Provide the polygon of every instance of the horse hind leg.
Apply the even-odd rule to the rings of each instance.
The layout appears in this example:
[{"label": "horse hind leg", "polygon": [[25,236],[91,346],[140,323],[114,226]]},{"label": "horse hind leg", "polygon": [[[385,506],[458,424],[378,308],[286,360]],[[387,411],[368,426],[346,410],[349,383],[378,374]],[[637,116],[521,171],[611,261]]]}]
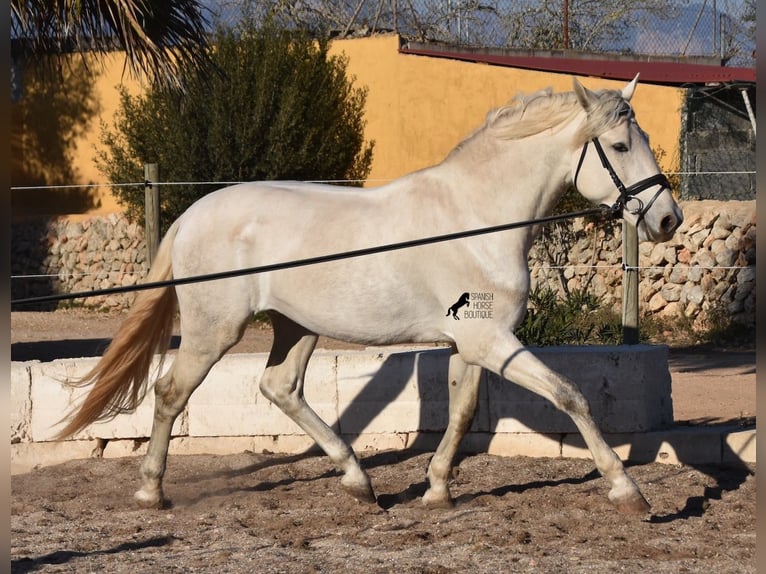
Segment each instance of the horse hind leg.
[{"label": "horse hind leg", "polygon": [[191,394],[202,382],[212,367],[241,337],[242,329],[237,327],[223,336],[196,335],[186,330],[182,334],[182,339],[175,361],[171,367],[155,384],[155,405],[152,429],[148,447],[140,469],[142,481],[140,489],[134,495],[135,503],[144,508],[162,508],[166,503],[163,492],[162,484],[173,424],[186,405]]},{"label": "horse hind leg", "polygon": [[423,503],[429,507],[450,507],[454,504],[447,484],[453,461],[461,441],[470,427],[476,412],[481,374],[481,367],[466,363],[454,348],[450,357],[448,377],[449,385],[449,421],[443,437],[429,464],[427,475],[429,482],[429,487],[423,497]]},{"label": "horse hind leg", "polygon": [[306,368],[317,341],[317,335],[309,331],[284,316],[274,313],[271,316],[274,332],[274,343],[260,385],[261,392],[306,432],[324,451],[339,470],[343,472],[342,485],[350,494],[361,501],[373,503],[376,501],[368,475],[361,467],[351,448],[312,410],[305,400],[303,391],[304,377]]}]

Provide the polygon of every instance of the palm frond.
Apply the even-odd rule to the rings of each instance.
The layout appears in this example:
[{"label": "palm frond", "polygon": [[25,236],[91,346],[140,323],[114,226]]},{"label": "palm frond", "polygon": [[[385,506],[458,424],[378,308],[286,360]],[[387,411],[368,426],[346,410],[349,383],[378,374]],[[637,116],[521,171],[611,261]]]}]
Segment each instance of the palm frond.
[{"label": "palm frond", "polygon": [[41,56],[57,56],[76,52],[103,55],[119,49],[125,50],[130,71],[137,76],[143,76],[162,84],[179,85],[182,70],[207,68],[210,64],[206,9],[196,0],[11,0],[11,26],[12,48],[16,57],[37,58]]}]

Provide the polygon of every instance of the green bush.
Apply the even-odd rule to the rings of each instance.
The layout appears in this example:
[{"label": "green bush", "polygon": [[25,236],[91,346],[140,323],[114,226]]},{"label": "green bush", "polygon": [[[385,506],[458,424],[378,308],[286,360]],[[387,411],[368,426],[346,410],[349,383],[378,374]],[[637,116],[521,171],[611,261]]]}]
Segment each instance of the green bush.
[{"label": "green bush", "polygon": [[[314,38],[303,32],[281,29],[271,24],[256,25],[248,19],[238,30],[220,28],[216,34],[212,59],[221,73],[202,77],[191,73],[183,79],[184,91],[151,85],[143,95],[131,95],[123,90],[113,129],[102,125],[102,140],[105,150],[97,159],[100,169],[113,183],[143,181],[143,163],[159,163],[160,181],[204,181],[219,182],[285,179],[304,180],[362,180],[369,174],[374,142],[365,142],[363,114],[367,93],[346,76],[347,59],[328,55],[328,40]],[[160,187],[160,198],[163,231],[192,203],[221,184]],[[131,220],[143,223],[143,188],[115,187],[115,193]]]},{"label": "green bush", "polygon": [[622,337],[621,319],[619,315],[603,306],[598,297],[584,289],[570,291],[562,298],[551,288],[538,286],[529,293],[529,307],[524,320],[514,333],[524,345],[545,346],[599,344],[620,344]]}]

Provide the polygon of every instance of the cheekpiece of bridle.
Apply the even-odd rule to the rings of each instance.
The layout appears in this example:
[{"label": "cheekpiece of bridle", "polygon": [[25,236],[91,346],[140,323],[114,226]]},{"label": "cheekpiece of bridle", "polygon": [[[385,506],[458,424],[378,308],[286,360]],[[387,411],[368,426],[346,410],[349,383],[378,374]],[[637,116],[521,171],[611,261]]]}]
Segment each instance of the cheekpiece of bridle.
[{"label": "cheekpiece of bridle", "polygon": [[[653,204],[665,188],[670,188],[669,182],[663,173],[659,173],[639,181],[626,188],[609,161],[597,137],[591,140],[600,158],[602,165],[607,171],[618,190],[620,195],[616,202],[611,206],[604,206],[614,218],[622,217],[624,209],[630,213],[637,216],[636,226],[640,223]],[[660,185],[659,189],[646,205],[636,195],[642,191],[656,185]],[[574,184],[577,188],[577,179],[590,142],[586,141],[584,145],[579,159],[574,178]]]}]

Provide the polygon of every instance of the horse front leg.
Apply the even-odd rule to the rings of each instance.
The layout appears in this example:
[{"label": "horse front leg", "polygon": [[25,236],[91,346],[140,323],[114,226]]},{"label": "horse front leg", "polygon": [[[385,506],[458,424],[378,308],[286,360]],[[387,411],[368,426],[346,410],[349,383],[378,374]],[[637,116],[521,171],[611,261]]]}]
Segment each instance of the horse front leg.
[{"label": "horse front leg", "polygon": [[481,367],[466,363],[453,347],[450,358],[448,375],[449,387],[449,421],[443,437],[429,465],[427,473],[429,487],[423,497],[423,503],[430,507],[451,507],[453,503],[448,484],[453,461],[460,443],[471,425],[476,411],[481,373]]},{"label": "horse front leg", "polygon": [[611,489],[607,497],[620,511],[630,513],[643,513],[650,510],[650,506],[633,480],[628,476],[620,459],[611,447],[607,444],[592,417],[587,399],[572,381],[550,369],[521,344],[515,336],[508,333],[486,352],[475,357],[477,363],[551,401],[556,407],[569,415],[577,427],[590,451],[597,469],[611,483]]}]

